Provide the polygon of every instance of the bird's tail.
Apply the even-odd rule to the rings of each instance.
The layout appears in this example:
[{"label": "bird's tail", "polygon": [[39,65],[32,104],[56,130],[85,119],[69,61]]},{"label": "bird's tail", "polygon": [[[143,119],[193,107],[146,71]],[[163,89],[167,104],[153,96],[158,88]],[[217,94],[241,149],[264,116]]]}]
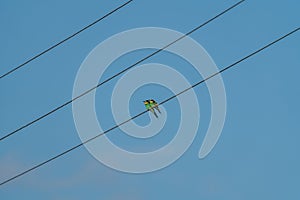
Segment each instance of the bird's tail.
[{"label": "bird's tail", "polygon": [[155,111],[155,110],[151,108],[150,111],[154,114],[157,119],[158,117],[158,116]]},{"label": "bird's tail", "polygon": [[160,108],[159,110],[158,104],[157,106],[156,104],[154,108],[160,113],[161,113]]}]

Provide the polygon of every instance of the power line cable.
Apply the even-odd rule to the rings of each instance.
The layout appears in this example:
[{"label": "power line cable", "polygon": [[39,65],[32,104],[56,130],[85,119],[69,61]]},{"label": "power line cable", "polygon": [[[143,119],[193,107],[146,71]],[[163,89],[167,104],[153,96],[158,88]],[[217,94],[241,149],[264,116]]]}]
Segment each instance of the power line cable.
[{"label": "power line cable", "polygon": [[202,24],[193,29],[184,35],[182,36],[158,50],[140,60],[126,68],[118,73],[107,79],[90,89],[76,97],[72,99],[57,107],[43,115],[31,121],[24,125],[5,135],[0,138],[0,142],[1,141],[15,134],[25,128],[37,122],[55,112],[59,110],[85,95],[118,76],[137,65],[150,58],[167,48],[182,39],[196,31],[202,27],[216,19],[226,13],[240,4],[246,0],[242,0],[228,8],[214,17],[208,20]]},{"label": "power line cable", "polygon": [[[13,180],[30,172],[54,160],[76,149],[93,140],[100,137],[130,121],[142,115],[147,112],[149,111],[147,110],[144,111],[119,124],[83,142],[59,154],[35,166],[4,181],[0,183],[0,187],[1,186]],[[270,43],[253,52],[237,61],[232,64],[231,64],[219,71],[200,81],[188,88],[176,94],[161,102],[159,105],[161,105],[182,94],[193,88],[210,79],[219,74],[248,59],[258,53],[280,41],[289,36],[300,30],[300,27],[282,36]]]},{"label": "power line cable", "polygon": [[57,47],[74,37],[82,32],[96,24],[114,13],[124,7],[128,4],[132,2],[134,0],[130,0],[128,1],[116,8],[111,11],[100,18],[91,23],[78,31],[74,33],[66,38],[55,44],[43,51],[27,60],[21,64],[12,69],[0,76],[0,80],[1,79],[5,77],[19,69],[23,67],[34,60],[38,58],[44,54]]}]

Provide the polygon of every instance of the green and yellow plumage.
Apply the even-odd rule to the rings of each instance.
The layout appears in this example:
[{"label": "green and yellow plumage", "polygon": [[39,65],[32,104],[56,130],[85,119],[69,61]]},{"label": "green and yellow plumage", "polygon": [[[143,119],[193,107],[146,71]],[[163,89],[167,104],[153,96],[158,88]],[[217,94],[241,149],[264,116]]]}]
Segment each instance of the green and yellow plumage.
[{"label": "green and yellow plumage", "polygon": [[154,114],[157,119],[158,117],[154,109],[155,107],[155,103],[154,102],[156,101],[151,100],[147,100],[143,102],[145,103],[144,104],[147,110],[149,110]]},{"label": "green and yellow plumage", "polygon": [[150,106],[154,108],[160,113],[161,113],[159,108],[158,105],[158,104],[155,100],[151,99],[150,101],[149,99]]}]

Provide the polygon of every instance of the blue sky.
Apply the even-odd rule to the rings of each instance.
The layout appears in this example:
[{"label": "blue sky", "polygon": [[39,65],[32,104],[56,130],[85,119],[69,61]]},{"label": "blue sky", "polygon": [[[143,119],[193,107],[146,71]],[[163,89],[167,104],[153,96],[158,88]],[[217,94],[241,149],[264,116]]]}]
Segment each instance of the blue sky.
[{"label": "blue sky", "polygon": [[[300,194],[298,189],[300,161],[298,153],[300,149],[297,143],[300,139],[298,121],[300,117],[300,93],[298,79],[299,68],[300,36],[298,32],[263,52],[240,64],[233,69],[222,74],[227,96],[227,115],[225,125],[220,139],[210,155],[202,160],[198,160],[198,152],[210,119],[210,101],[207,88],[203,85],[195,88],[201,109],[201,120],[198,133],[192,145],[181,158],[167,168],[149,174],[129,174],[116,171],[107,167],[92,157],[85,148],[81,148],[1,187],[0,192],[1,199],[100,199],[216,199],[300,199]],[[237,1],[136,1],[83,33],[11,75],[0,80],[1,100],[0,128],[1,136],[70,99],[77,71],[85,58],[94,47],[112,35],[133,28],[152,26],[168,28],[185,33],[235,3]],[[1,46],[0,75],[72,33],[121,4],[123,0],[110,2],[98,1],[79,2],[54,0],[46,2],[38,1],[0,1]],[[191,37],[202,45],[211,56],[219,68],[224,67],[282,35],[299,26],[299,2],[295,0],[281,1],[264,1],[252,0],[245,3],[191,35]],[[2,181],[80,142],[73,120],[72,107],[68,106],[43,120],[0,143],[0,180]],[[131,150],[152,149],[162,145],[171,137],[178,124],[179,113],[177,100],[165,105],[168,115],[172,115],[161,134],[166,134],[150,142],[124,137],[120,130],[112,131],[110,137],[114,142]],[[170,90],[153,85],[136,92],[130,105],[130,110],[134,115],[144,110],[143,104],[135,105],[136,99],[144,97],[146,88],[160,101],[171,94]],[[167,63],[177,69],[182,65],[182,73],[187,75],[191,72],[188,64],[179,61],[165,52],[145,62]],[[96,105],[103,127],[108,128],[114,125],[110,112],[103,118],[101,112],[101,105]],[[110,93],[115,79],[97,92],[97,99],[106,98]],[[125,64],[136,61],[148,52],[142,51],[129,55],[129,59],[123,58]],[[192,84],[202,78],[197,76],[185,76]],[[141,124],[150,119],[146,115],[135,121]],[[109,76],[119,70],[114,68],[106,73]]]}]

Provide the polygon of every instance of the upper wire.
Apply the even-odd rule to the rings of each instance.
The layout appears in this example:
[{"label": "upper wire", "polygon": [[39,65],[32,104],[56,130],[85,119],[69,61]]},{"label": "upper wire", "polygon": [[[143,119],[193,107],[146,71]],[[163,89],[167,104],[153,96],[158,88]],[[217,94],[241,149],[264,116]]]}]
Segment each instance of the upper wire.
[{"label": "upper wire", "polygon": [[96,20],[88,25],[64,39],[41,52],[34,56],[22,63],[10,70],[0,76],[0,80],[1,79],[5,77],[19,69],[23,67],[29,63],[50,51],[55,48],[59,46],[69,40],[82,32],[96,24],[109,16],[127,5],[128,4],[132,2],[134,0],[130,0],[128,1],[116,8],[111,11],[100,18]]}]

